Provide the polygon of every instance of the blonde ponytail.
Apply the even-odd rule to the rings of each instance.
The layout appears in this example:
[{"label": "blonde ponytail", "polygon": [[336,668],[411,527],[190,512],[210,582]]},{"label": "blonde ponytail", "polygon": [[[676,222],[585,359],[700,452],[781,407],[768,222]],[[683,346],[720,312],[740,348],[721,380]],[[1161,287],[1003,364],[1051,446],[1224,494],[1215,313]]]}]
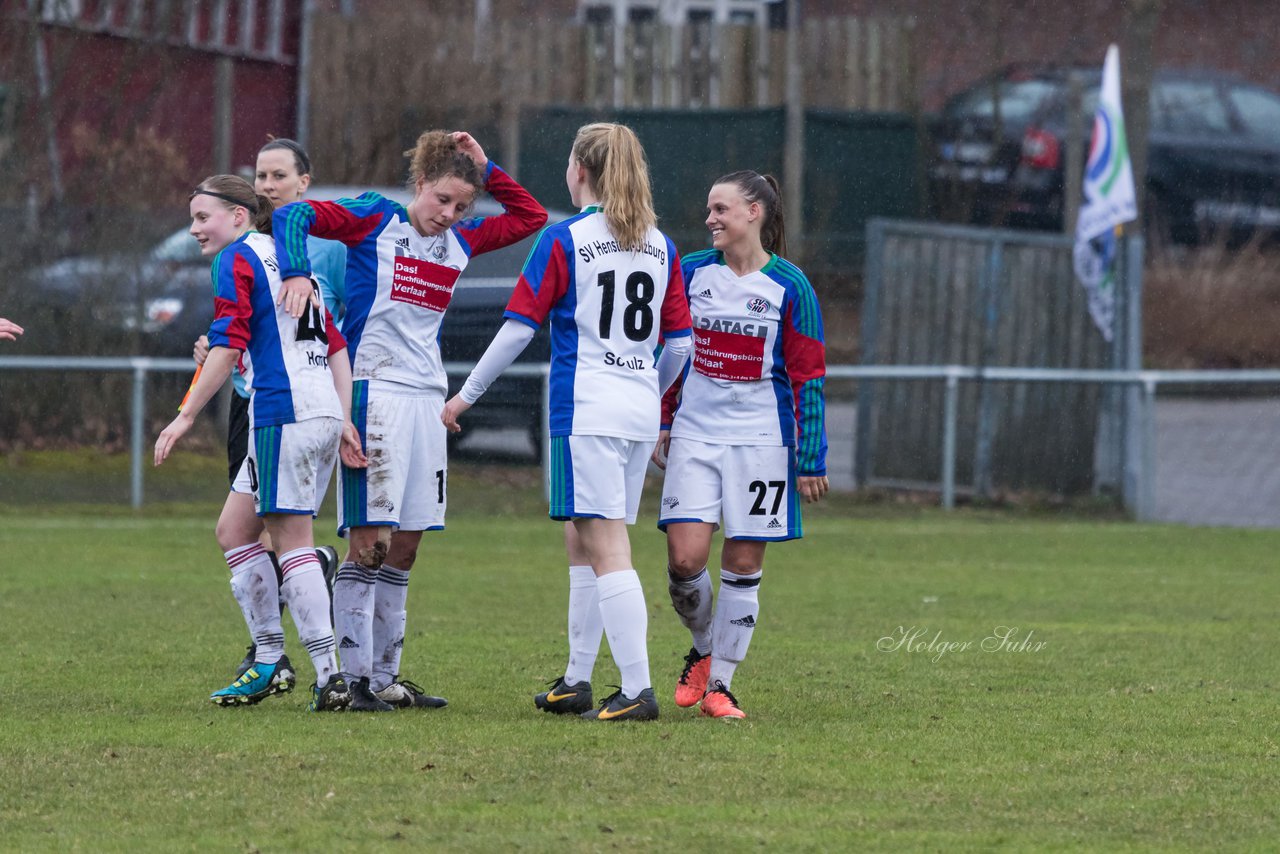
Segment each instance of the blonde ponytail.
[{"label": "blonde ponytail", "polygon": [[656,223],[647,163],[642,146],[633,131],[624,125],[609,123],[593,123],[580,128],[575,138],[572,151],[573,157],[584,166],[593,190],[600,200],[610,232],[624,250],[637,251],[643,248],[645,235]]}]

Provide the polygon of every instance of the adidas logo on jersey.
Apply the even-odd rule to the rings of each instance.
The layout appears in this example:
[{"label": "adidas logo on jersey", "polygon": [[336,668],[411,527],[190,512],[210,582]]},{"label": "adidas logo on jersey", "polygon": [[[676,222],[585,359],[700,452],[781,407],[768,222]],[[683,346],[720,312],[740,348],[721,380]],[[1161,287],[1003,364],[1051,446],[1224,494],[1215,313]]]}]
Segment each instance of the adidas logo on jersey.
[{"label": "adidas logo on jersey", "polygon": [[403,237],[395,240],[395,245],[400,248],[408,249],[410,244],[408,237]]},{"label": "adidas logo on jersey", "polygon": [[706,288],[696,295],[699,297],[711,297],[712,293],[710,289]]},{"label": "adidas logo on jersey", "polygon": [[744,628],[754,628],[756,624],[753,616],[749,614],[743,618],[731,620],[730,623]]},{"label": "adidas logo on jersey", "polygon": [[350,649],[359,648],[359,644],[348,636],[344,635],[339,645],[339,649]]},{"label": "adidas logo on jersey", "polygon": [[780,529],[782,526],[778,519],[775,517],[768,523],[767,528],[772,529]]}]

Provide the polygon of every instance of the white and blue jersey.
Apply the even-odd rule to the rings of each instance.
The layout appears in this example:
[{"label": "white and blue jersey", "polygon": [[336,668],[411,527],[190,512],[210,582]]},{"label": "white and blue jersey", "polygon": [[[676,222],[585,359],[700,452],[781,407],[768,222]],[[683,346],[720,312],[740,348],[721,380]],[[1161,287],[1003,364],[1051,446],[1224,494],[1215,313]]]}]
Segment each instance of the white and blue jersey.
[{"label": "white and blue jersey", "polygon": [[813,288],[799,268],[774,254],[762,269],[739,277],[725,264],[721,251],[709,250],[689,254],[683,261],[683,274],[693,326],[693,353],[683,381],[673,386],[664,400],[664,425],[669,425],[672,438],[686,438],[717,445],[795,446],[797,474],[818,477],[826,473],[825,405],[824,400],[825,355],[822,318]]},{"label": "white and blue jersey", "polygon": [[382,380],[443,396],[448,389],[438,344],[441,321],[452,297],[454,285],[471,256],[515,243],[537,230],[546,220],[546,211],[518,184],[490,161],[486,176],[486,189],[506,209],[503,215],[463,220],[438,236],[422,236],[412,225],[405,207],[374,192],[334,202],[302,201],[276,210],[272,224],[284,278],[310,275],[313,269],[305,238],[309,235],[340,241],[347,246],[343,332],[347,340],[355,380]]},{"label": "white and blue jersey", "polygon": [[577,216],[544,229],[529,256],[504,316],[537,328],[549,317],[551,330],[550,437],[593,435],[648,442],[656,441],[660,423],[660,396],[655,354],[661,336],[672,338],[690,335],[690,318],[682,284],[679,257],[670,239],[655,227],[650,229],[639,252],[620,248],[600,208],[592,205]]},{"label": "white and blue jersey", "polygon": [[221,250],[214,259],[211,270],[215,299],[215,318],[208,333],[209,347],[225,347],[242,351],[241,365],[251,393],[250,418],[254,428],[287,424],[319,417],[344,417],[328,365],[328,357],[347,345],[326,310],[310,308],[300,319],[294,319],[276,302],[282,283],[272,238],[250,231]]}]

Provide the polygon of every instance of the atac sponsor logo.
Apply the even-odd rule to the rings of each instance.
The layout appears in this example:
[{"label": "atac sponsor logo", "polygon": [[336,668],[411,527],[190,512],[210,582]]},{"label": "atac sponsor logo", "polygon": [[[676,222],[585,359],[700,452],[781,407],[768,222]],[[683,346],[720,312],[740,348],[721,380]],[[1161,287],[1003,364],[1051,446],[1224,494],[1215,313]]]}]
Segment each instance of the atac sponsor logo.
[{"label": "atac sponsor logo", "polygon": [[770,304],[763,298],[757,297],[749,300],[746,304],[746,310],[754,315],[764,315],[770,308]]}]

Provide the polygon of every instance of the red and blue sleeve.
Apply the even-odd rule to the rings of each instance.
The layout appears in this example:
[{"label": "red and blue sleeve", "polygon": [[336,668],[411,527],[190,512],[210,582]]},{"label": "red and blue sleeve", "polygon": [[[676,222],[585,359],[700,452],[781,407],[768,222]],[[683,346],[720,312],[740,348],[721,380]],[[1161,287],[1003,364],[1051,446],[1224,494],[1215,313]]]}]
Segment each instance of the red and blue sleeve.
[{"label": "red and blue sleeve", "polygon": [[349,247],[359,244],[382,224],[389,207],[393,204],[376,194],[366,193],[356,200],[295,202],[276,210],[273,215],[272,227],[282,279],[298,276],[311,276],[311,267],[307,252],[307,235],[340,241]]},{"label": "red and blue sleeve", "polygon": [[471,256],[501,248],[521,240],[543,227],[547,220],[547,212],[530,193],[490,160],[486,174],[486,191],[504,207],[504,213],[497,216],[467,219],[454,227],[454,232],[468,249]]},{"label": "red and blue sleeve", "polygon": [[544,230],[529,255],[503,316],[525,323],[536,329],[540,327],[552,309],[568,292],[571,286],[572,266],[569,260],[572,253],[550,230]]},{"label": "red and blue sleeve", "polygon": [[661,310],[661,330],[663,338],[677,338],[691,335],[692,322],[688,302],[686,287],[678,253],[669,237],[667,243],[669,263],[669,277]]},{"label": "red and blue sleeve", "polygon": [[250,337],[249,321],[252,314],[252,295],[255,279],[254,266],[244,253],[233,247],[218,254],[211,268],[214,296],[215,317],[207,336],[210,347],[225,347],[242,351],[246,350]]},{"label": "red and blue sleeve", "polygon": [[827,438],[825,428],[825,401],[824,397],[825,353],[822,318],[816,296],[808,282],[802,280],[790,287],[784,304],[781,330],[783,358],[795,401],[797,421],[796,453],[798,474],[805,476],[820,476],[826,473]]},{"label": "red and blue sleeve", "polygon": [[336,353],[347,347],[347,342],[338,328],[330,311],[326,308],[324,311],[325,319],[325,332],[328,342],[328,346],[327,355],[331,357]]}]

